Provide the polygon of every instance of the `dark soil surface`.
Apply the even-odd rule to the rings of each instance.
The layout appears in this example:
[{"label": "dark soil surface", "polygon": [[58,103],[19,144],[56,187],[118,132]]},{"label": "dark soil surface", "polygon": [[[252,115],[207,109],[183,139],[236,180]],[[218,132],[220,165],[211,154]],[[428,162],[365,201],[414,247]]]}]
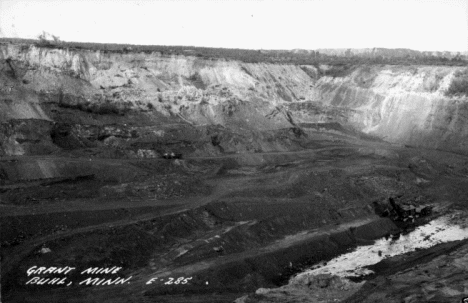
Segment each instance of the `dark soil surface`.
[{"label": "dark soil surface", "polygon": [[[93,178],[75,178],[23,180],[4,185],[0,194],[2,242],[2,299],[6,302],[231,302],[262,287],[277,287],[285,284],[290,276],[310,266],[378,238],[401,232],[406,225],[377,215],[374,206],[393,197],[403,204],[445,206],[444,212],[454,209],[465,209],[468,180],[465,175],[466,157],[437,151],[424,151],[372,141],[357,140],[352,144],[341,141],[330,142],[310,140],[315,149],[280,153],[249,153],[200,158],[137,160],[127,159],[67,158],[70,163],[81,165],[92,163],[88,172]],[[377,266],[376,280],[394,276],[403,281],[402,271],[406,265],[431,264],[432,259],[443,255],[419,252],[410,263],[390,260]],[[388,293],[396,299],[402,286],[385,287],[380,282],[372,286],[368,284],[350,298],[348,302],[373,302],[368,292],[375,292],[374,298],[385,300]],[[133,277],[123,285],[78,285],[89,276],[109,279]],[[76,267],[70,274],[26,274],[32,266],[45,267]],[[69,285],[32,285],[27,281],[36,276],[42,278],[65,277]],[[81,275],[88,267],[122,267],[116,274]],[[443,254],[456,254],[467,245],[461,243],[442,247]],[[15,161],[38,161],[42,157],[18,157]],[[48,156],[47,161],[62,161]]]}]

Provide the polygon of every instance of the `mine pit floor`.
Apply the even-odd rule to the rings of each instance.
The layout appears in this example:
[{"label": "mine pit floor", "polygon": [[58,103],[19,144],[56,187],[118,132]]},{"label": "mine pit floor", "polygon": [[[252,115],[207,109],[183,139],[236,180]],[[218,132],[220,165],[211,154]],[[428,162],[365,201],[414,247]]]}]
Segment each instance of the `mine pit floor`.
[{"label": "mine pit floor", "polygon": [[[139,160],[37,157],[18,157],[7,164],[39,161],[69,163],[70,168],[87,163],[95,175],[93,181],[71,179],[66,182],[51,182],[47,180],[21,181],[16,188],[11,184],[1,192],[2,266],[2,291],[5,302],[82,302],[78,298],[86,298],[90,302],[127,302],[130,296],[137,302],[230,302],[241,297],[244,302],[300,302],[301,297],[318,287],[326,293],[324,300],[346,299],[350,302],[373,302],[374,298],[399,297],[405,278],[415,287],[407,294],[413,298],[434,299],[452,299],[466,294],[461,281],[466,240],[423,247],[411,253],[422,261],[406,262],[398,256],[374,266],[375,275],[366,281],[345,283],[326,278],[316,282],[327,287],[309,285],[307,291],[299,287],[285,289],[292,295],[285,301],[277,293],[257,290],[285,287],[291,277],[325,260],[331,259],[386,235],[400,232],[397,222],[377,216],[373,203],[397,196],[401,204],[436,206],[435,216],[463,213],[467,208],[468,180],[465,175],[467,157],[445,152],[404,147],[378,142],[360,142],[353,144],[343,142],[305,151],[280,153],[235,154],[222,157],[196,157],[179,160]],[[27,286],[26,270],[33,265],[72,266],[85,269],[91,265],[122,266],[121,277],[133,277],[130,285],[101,287],[77,285],[82,277],[77,274],[68,277],[73,283],[71,287]],[[155,276],[167,282],[169,278],[192,277],[187,284],[145,283]],[[447,270],[437,270],[442,263],[456,274],[452,277]],[[420,285],[418,272],[425,273],[426,284]],[[391,287],[383,287],[385,279],[395,281]],[[433,286],[437,278],[444,279],[440,287]],[[400,268],[399,272],[388,272],[389,267]],[[398,259],[402,266],[389,266]],[[333,289],[334,284],[349,290]]]}]

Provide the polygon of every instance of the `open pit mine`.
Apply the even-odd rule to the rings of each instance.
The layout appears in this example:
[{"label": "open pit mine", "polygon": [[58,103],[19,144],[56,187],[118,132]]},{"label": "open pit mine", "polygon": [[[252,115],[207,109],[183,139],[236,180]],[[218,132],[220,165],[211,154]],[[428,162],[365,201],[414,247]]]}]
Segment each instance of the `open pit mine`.
[{"label": "open pit mine", "polygon": [[128,47],[121,51],[65,47],[14,42],[0,42],[0,169],[1,281],[2,302],[100,302],[245,302],[459,302],[468,295],[468,90],[459,89],[468,86],[467,65],[377,64],[354,64],[338,67],[330,63],[298,64],[258,62],[139,51]]}]

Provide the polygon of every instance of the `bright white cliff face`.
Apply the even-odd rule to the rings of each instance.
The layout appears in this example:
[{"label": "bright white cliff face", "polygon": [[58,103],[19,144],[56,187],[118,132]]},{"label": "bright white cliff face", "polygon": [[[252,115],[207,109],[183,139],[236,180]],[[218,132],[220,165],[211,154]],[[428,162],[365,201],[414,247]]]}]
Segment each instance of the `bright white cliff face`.
[{"label": "bright white cliff face", "polygon": [[[12,86],[9,95],[14,95],[14,104],[1,99],[2,121],[13,119],[52,119],[42,110],[37,93],[62,93],[79,97],[82,102],[99,103],[104,101],[127,106],[138,112],[150,107],[164,116],[179,115],[195,125],[240,123],[253,129],[275,129],[288,127],[289,123],[280,115],[275,118],[267,116],[279,106],[288,109],[296,123],[324,123],[337,122],[345,126],[390,142],[462,152],[468,151],[468,101],[466,97],[446,97],[445,93],[455,73],[461,67],[431,66],[357,66],[336,77],[322,75],[328,66],[302,66],[271,64],[252,64],[221,60],[207,60],[194,57],[177,56],[167,57],[159,54],[131,53],[123,54],[94,51],[48,49],[5,44],[0,46],[0,60],[10,58],[17,69],[17,73],[27,84],[19,85],[3,77],[4,87]],[[9,68],[3,63],[2,70]]]}]

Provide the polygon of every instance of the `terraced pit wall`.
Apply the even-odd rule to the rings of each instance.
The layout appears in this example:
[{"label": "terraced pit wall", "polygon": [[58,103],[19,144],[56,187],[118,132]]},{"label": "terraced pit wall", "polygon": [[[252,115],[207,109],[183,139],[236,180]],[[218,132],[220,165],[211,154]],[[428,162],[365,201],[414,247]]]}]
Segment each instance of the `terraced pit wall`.
[{"label": "terraced pit wall", "polygon": [[46,154],[68,149],[104,147],[110,150],[108,154],[117,157],[157,157],[160,151],[171,147],[188,154],[207,156],[238,152],[260,152],[296,150],[303,148],[296,139],[303,133],[294,131],[299,126],[303,128],[327,129],[339,127],[338,131],[350,130],[394,143],[448,150],[463,153],[467,152],[468,120],[467,95],[446,93],[451,84],[465,67],[424,66],[386,66],[376,65],[354,66],[304,66],[273,64],[251,64],[234,61],[209,60],[185,56],[165,56],[158,53],[127,53],[45,48],[29,45],[2,43],[0,47],[0,155],[28,155]]}]

